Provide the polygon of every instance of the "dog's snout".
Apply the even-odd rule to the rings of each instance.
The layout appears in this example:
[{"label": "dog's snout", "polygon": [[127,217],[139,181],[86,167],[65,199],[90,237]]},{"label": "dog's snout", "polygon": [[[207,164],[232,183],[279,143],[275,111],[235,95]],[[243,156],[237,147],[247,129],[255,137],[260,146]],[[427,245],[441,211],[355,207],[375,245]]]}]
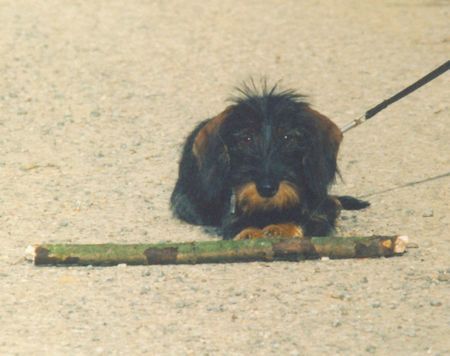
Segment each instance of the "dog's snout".
[{"label": "dog's snout", "polygon": [[262,197],[267,198],[273,197],[277,192],[278,190],[278,183],[266,179],[257,184],[257,188],[258,192]]}]

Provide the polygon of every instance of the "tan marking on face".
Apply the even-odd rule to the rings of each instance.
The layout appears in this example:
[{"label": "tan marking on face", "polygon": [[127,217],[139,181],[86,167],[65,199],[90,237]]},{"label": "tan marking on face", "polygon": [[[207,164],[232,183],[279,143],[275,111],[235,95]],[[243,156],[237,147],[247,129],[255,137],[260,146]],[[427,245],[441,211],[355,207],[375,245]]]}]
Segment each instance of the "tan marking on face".
[{"label": "tan marking on face", "polygon": [[239,187],[236,191],[236,206],[243,214],[250,214],[254,212],[261,212],[275,210],[280,210],[292,207],[300,203],[300,198],[298,190],[293,184],[286,181],[282,181],[277,192],[273,197],[267,198],[261,196],[258,192],[255,183],[251,182]]},{"label": "tan marking on face", "polygon": [[218,131],[232,109],[231,106],[224,110],[224,111],[213,118],[210,119],[197,134],[193,144],[192,151],[197,160],[201,163],[203,157],[207,149],[208,142],[213,135],[218,132]]}]

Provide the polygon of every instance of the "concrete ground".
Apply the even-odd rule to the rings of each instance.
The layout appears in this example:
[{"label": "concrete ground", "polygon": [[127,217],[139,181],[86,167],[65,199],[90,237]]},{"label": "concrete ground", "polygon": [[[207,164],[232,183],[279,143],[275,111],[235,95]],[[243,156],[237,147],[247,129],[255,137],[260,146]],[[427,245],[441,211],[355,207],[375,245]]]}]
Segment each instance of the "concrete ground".
[{"label": "concrete ground", "polygon": [[440,0],[389,0],[379,1],[337,0],[237,1],[231,0],[193,1],[45,0],[0,0],[0,355],[139,355],[306,355],[315,354],[450,355],[450,136],[448,91],[450,80],[448,73],[379,114],[374,120],[346,134],[339,161],[344,180],[333,188],[340,193],[367,197],[373,206],[365,212],[345,212],[339,222],[339,234],[407,234],[419,247],[398,258],[215,265],[93,268],[34,267],[21,259],[28,244],[43,242],[89,243],[114,242],[118,243],[207,240],[215,238],[172,218],[167,203],[177,175],[177,164],[183,139],[198,121],[222,111],[235,86],[249,78],[263,76],[308,95],[314,107],[342,125],[448,60],[450,1]]}]

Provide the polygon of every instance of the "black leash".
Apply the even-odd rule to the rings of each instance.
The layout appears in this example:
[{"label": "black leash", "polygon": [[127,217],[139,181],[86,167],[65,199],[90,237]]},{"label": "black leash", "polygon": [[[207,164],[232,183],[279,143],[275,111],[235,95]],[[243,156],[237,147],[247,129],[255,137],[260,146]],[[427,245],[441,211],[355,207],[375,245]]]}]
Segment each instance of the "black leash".
[{"label": "black leash", "polygon": [[388,106],[406,96],[429,82],[433,80],[450,69],[450,60],[449,60],[411,85],[399,92],[393,96],[370,109],[361,117],[344,125],[341,129],[343,133],[361,124],[367,120],[371,118],[384,109]]}]

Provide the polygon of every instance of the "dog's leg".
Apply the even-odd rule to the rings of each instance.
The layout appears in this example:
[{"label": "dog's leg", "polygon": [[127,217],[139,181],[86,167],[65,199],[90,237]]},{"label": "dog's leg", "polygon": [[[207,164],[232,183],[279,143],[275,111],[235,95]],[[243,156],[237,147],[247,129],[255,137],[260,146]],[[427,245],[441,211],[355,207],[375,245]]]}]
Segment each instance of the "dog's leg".
[{"label": "dog's leg", "polygon": [[262,238],[265,236],[261,228],[256,226],[255,222],[230,214],[226,216],[222,223],[222,233],[225,240],[235,239],[236,240],[240,240]]},{"label": "dog's leg", "polygon": [[281,224],[274,224],[266,226],[263,231],[265,237],[275,237],[296,238],[302,238],[304,235],[303,230],[298,224],[292,223],[285,223]]},{"label": "dog's leg", "polygon": [[298,225],[293,223],[287,223],[283,224],[273,224],[266,227],[262,229],[251,227],[246,228],[236,235],[233,239],[236,240],[254,239],[263,238],[279,237],[286,238],[300,238],[304,237],[302,228]]},{"label": "dog's leg", "polygon": [[235,240],[240,240],[253,239],[264,238],[265,236],[264,231],[258,228],[253,227],[249,227],[243,230],[232,239]]},{"label": "dog's leg", "polygon": [[333,233],[334,231],[335,223],[342,209],[342,207],[338,199],[333,196],[328,196],[328,197],[317,203],[308,209],[302,217],[301,221],[305,236],[311,237],[312,236],[325,236]]},{"label": "dog's leg", "polygon": [[301,238],[304,236],[302,228],[298,224],[292,223],[284,223],[282,224],[272,224],[267,226],[262,229],[255,227],[249,227],[245,228],[234,236],[233,239],[236,240],[254,239],[263,238],[279,237],[288,238]]}]

